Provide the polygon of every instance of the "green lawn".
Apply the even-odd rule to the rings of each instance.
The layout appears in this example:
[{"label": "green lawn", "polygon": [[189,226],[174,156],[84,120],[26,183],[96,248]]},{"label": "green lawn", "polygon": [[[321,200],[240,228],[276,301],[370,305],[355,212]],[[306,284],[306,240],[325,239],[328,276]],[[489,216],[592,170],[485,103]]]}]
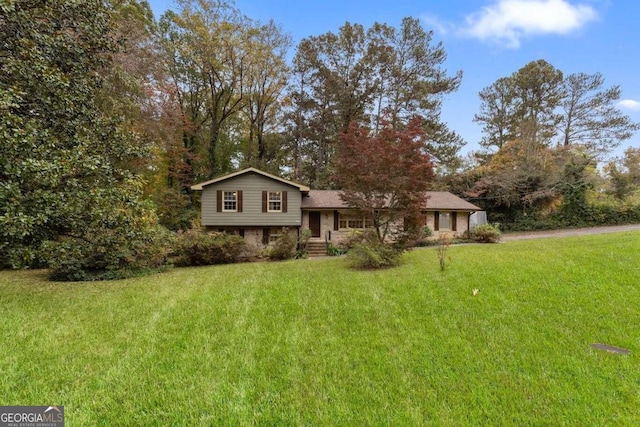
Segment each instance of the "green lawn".
[{"label": "green lawn", "polygon": [[[439,271],[435,248],[417,249],[405,255],[402,267],[381,271],[350,271],[342,258],[177,269],[150,277],[103,283],[51,283],[42,271],[0,272],[0,405],[64,405],[67,426],[104,425],[451,425],[544,425],[555,426],[640,425],[640,232],[594,236],[450,247],[446,272]],[[630,355],[615,355],[590,348],[591,343],[607,343],[632,350]]]}]

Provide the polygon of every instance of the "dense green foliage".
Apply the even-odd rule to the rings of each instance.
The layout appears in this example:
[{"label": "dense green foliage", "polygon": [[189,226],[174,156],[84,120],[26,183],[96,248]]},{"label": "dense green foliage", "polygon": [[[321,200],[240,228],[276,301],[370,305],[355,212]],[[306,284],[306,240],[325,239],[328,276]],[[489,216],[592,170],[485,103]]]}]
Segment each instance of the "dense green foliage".
[{"label": "dense green foliage", "polygon": [[400,264],[403,249],[382,241],[377,236],[374,232],[366,232],[361,236],[359,240],[353,242],[347,253],[346,257],[349,264],[352,268],[359,269],[378,269],[396,266]]},{"label": "dense green foliage", "polygon": [[461,137],[447,126],[440,118],[442,98],[458,89],[462,78],[462,71],[450,76],[444,66],[446,53],[441,43],[433,43],[433,31],[425,30],[417,18],[406,17],[397,29],[385,23],[375,23],[368,28],[360,24],[347,22],[336,31],[306,38],[299,43],[293,60],[291,82],[287,97],[292,104],[287,110],[287,138],[290,149],[290,164],[294,166],[294,178],[317,188],[329,188],[335,184],[330,175],[336,150],[340,145],[339,138],[354,122],[358,127],[370,129],[375,133],[387,124],[400,131],[413,119],[419,117],[427,137],[423,144],[424,151],[437,160],[441,166],[454,168],[457,164],[457,152],[465,144]]},{"label": "dense green foliage", "polygon": [[[619,201],[629,198],[631,187],[627,176],[615,162],[606,167],[608,182],[602,180],[596,163],[640,129],[640,125],[620,110],[617,103],[621,95],[620,86],[605,88],[602,74],[575,73],[567,76],[544,60],[530,62],[511,75],[500,79],[480,92],[481,108],[473,120],[483,125],[483,138],[480,144],[486,151],[477,155],[478,163],[462,175],[449,180],[456,185],[458,192],[476,198],[475,202],[488,211],[491,220],[499,222],[510,228],[527,228],[526,222],[536,227],[549,227],[605,224],[606,217],[598,213],[604,204],[601,198],[596,206],[586,198],[589,191],[598,189],[612,192]],[[626,158],[632,171],[638,163],[632,152]],[[608,203],[609,208],[618,209],[620,203]]]},{"label": "dense green foliage", "polygon": [[124,278],[159,270],[165,266],[173,237],[167,230],[157,225],[157,218],[149,207],[136,203],[123,203],[117,206],[111,206],[109,210],[100,215],[101,226],[90,226],[80,237],[63,235],[56,240],[44,242],[41,250],[43,259],[46,259],[51,270],[51,279],[65,281],[108,280]]},{"label": "dense green foliage", "polygon": [[269,259],[276,260],[286,260],[296,257],[298,244],[298,240],[294,237],[295,235],[289,232],[288,228],[283,228],[282,233],[276,240],[275,242],[266,249],[266,253]]},{"label": "dense green foliage", "polygon": [[469,238],[474,241],[481,243],[496,243],[500,241],[501,236],[501,232],[499,226],[494,224],[483,224],[475,227],[471,230],[469,234]]},{"label": "dense green foliage", "polygon": [[171,255],[173,259],[173,263],[178,267],[223,264],[233,263],[238,262],[243,254],[245,247],[244,239],[240,236],[214,232],[205,232],[199,229],[189,229],[189,230],[178,232]]},{"label": "dense green foliage", "polygon": [[[107,272],[124,268],[138,269],[158,266],[160,257],[149,257],[148,244],[154,245],[161,232],[157,226],[152,208],[141,202],[142,188],[137,172],[139,162],[148,152],[147,148],[121,117],[111,114],[121,102],[116,93],[107,91],[118,46],[109,4],[101,1],[80,2],[76,1],[3,2],[0,29],[2,36],[2,70],[0,80],[0,265],[17,267],[50,261],[57,277],[66,279],[83,278],[100,270]],[[40,248],[46,242],[46,251]]]},{"label": "dense green foliage", "polygon": [[[403,266],[388,270],[365,271],[348,269],[344,258],[177,269],[163,274],[109,283],[51,284],[42,271],[0,271],[0,342],[11,344],[0,346],[0,395],[5,406],[44,401],[64,405],[67,420],[75,425],[401,425],[502,426],[551,425],[555,426],[636,425],[640,418],[638,325],[640,321],[640,271],[635,267],[640,246],[639,232],[586,237],[513,242],[496,245],[451,246],[446,271],[439,272],[434,247],[406,252]],[[591,343],[605,343],[632,350],[630,355],[622,356],[591,349]]]}]

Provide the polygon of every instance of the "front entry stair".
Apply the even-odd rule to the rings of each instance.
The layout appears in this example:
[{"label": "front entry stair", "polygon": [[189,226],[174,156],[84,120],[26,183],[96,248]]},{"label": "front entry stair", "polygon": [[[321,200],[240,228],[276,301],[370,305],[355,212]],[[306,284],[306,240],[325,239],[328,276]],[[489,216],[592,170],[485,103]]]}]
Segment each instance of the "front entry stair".
[{"label": "front entry stair", "polygon": [[328,255],[327,250],[327,246],[326,242],[319,240],[315,241],[308,241],[306,246],[307,250],[308,257],[315,257],[326,256]]}]

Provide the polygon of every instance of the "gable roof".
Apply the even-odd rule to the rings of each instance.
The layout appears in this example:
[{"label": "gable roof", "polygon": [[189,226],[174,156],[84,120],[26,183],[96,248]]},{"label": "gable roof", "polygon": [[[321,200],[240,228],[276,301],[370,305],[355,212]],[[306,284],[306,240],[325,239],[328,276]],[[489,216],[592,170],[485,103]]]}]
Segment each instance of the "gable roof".
[{"label": "gable roof", "polygon": [[[427,197],[426,209],[431,210],[448,210],[471,211],[479,211],[483,209],[449,192],[443,191],[430,191],[426,193]],[[303,197],[301,209],[349,209],[348,205],[339,197],[340,191],[336,190],[311,190]]]},{"label": "gable roof", "polygon": [[190,188],[193,190],[201,191],[205,187],[217,183],[242,175],[249,173],[253,173],[258,174],[263,176],[298,188],[302,192],[306,192],[311,191],[309,187],[289,181],[271,174],[265,172],[255,168],[251,167],[229,174],[204,182],[192,185]]}]

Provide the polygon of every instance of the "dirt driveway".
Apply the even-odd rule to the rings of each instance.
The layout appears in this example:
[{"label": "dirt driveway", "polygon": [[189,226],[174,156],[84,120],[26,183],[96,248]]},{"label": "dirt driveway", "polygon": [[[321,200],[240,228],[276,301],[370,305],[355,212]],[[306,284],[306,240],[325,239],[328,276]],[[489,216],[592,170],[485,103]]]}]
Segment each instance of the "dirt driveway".
[{"label": "dirt driveway", "polygon": [[634,224],[630,225],[607,226],[557,230],[540,231],[530,232],[524,232],[504,233],[501,240],[505,241],[534,239],[558,237],[574,236],[611,233],[619,232],[640,230],[640,224]]}]

